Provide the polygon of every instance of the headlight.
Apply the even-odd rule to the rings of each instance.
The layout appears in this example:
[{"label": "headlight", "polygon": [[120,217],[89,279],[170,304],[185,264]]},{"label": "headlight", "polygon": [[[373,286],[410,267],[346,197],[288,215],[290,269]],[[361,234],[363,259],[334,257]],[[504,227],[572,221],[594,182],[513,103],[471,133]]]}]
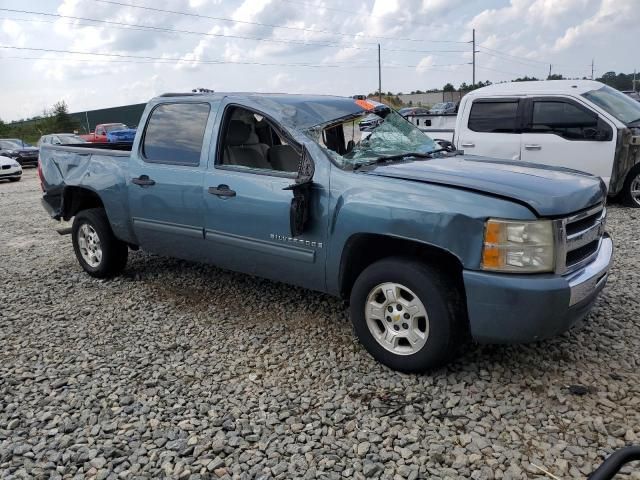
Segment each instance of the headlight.
[{"label": "headlight", "polygon": [[20,164],[17,162],[15,162],[11,165],[14,167],[20,167]]},{"label": "headlight", "polygon": [[524,221],[518,221],[490,219],[486,222],[482,258],[482,269],[487,270],[505,272],[530,273],[553,272],[555,265],[553,224],[551,220]]}]

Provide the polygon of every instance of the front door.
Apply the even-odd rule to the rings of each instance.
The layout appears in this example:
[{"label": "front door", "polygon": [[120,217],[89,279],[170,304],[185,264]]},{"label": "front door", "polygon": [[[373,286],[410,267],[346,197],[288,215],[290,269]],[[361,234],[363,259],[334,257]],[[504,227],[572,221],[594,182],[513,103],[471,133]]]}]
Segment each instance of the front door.
[{"label": "front door", "polygon": [[[315,289],[324,289],[325,260],[326,208],[329,195],[316,184],[312,185],[310,197],[310,220],[304,233],[298,237],[291,237],[290,216],[292,192],[285,189],[295,181],[302,148],[272,121],[257,112],[238,106],[228,105],[225,110],[217,147],[211,149],[210,165],[205,175],[203,192],[206,206],[205,221],[205,237],[211,262],[226,268]],[[323,178],[329,172],[316,168],[316,179]]]},{"label": "front door", "polygon": [[613,134],[614,130],[608,122],[585,106],[571,99],[556,97],[536,97],[527,101],[526,115],[527,123],[522,134],[522,145],[521,156],[523,161],[547,165],[565,167],[587,172],[600,177],[609,185],[615,153],[616,138]]},{"label": "front door", "polygon": [[181,258],[199,260],[204,246],[202,185],[207,156],[202,154],[204,141],[210,110],[210,103],[181,102],[160,104],[154,107],[150,114],[141,143],[132,155],[130,162],[130,178],[128,182],[129,204],[134,232],[141,247],[152,252]]},{"label": "front door", "polygon": [[515,98],[487,98],[474,100],[466,105],[465,112],[461,112],[462,118],[468,118],[466,124],[461,125],[459,131],[455,133],[457,139],[456,144],[457,148],[470,155],[476,155],[509,160],[520,160],[520,136],[518,128],[519,124],[519,100]]}]

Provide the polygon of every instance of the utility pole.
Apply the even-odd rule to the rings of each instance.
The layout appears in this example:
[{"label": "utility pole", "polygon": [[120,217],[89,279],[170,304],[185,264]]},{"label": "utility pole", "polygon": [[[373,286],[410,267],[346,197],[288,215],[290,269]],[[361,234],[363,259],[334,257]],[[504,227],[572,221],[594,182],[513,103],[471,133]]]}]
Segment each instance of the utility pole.
[{"label": "utility pole", "polygon": [[379,101],[382,102],[382,98],[381,79],[381,58],[380,45],[378,42],[378,67],[379,87]]},{"label": "utility pole", "polygon": [[552,70],[552,64],[549,64],[549,70],[548,79],[550,79]]},{"label": "utility pole", "polygon": [[475,33],[475,29],[473,29],[472,32],[472,59],[473,57],[472,64],[472,85],[475,86],[476,82],[476,46]]},{"label": "utility pole", "polygon": [[636,88],[636,71],[634,68],[633,82],[632,80],[633,84],[632,82],[633,87],[633,91],[637,91]]},{"label": "utility pole", "polygon": [[594,78],[594,59],[592,59],[591,66],[591,80],[595,79]]}]

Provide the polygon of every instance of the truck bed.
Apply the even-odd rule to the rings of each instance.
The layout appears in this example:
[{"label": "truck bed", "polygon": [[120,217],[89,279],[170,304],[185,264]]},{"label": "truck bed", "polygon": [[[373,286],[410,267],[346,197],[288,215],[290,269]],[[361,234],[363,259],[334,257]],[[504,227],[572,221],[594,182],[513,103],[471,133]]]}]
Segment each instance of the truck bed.
[{"label": "truck bed", "polygon": [[108,211],[126,209],[126,182],[128,174],[128,162],[132,146],[130,143],[125,144],[111,143],[89,143],[69,145],[42,145],[39,162],[41,171],[42,186],[44,191],[43,204],[52,217],[56,219],[69,219],[72,206],[64,204],[64,192],[70,188],[82,188],[92,192],[100,191],[104,206]]}]

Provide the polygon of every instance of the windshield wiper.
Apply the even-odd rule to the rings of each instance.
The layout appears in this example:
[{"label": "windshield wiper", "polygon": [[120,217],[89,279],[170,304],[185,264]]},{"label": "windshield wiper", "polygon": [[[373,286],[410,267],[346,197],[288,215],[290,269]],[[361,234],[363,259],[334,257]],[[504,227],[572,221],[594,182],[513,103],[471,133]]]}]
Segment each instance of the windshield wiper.
[{"label": "windshield wiper", "polygon": [[357,170],[363,167],[389,162],[397,160],[402,160],[406,158],[412,157],[421,158],[432,158],[432,153],[440,151],[441,150],[435,150],[435,151],[427,153],[414,152],[398,154],[397,155],[381,156],[370,162],[367,162],[354,165],[353,170]]}]

